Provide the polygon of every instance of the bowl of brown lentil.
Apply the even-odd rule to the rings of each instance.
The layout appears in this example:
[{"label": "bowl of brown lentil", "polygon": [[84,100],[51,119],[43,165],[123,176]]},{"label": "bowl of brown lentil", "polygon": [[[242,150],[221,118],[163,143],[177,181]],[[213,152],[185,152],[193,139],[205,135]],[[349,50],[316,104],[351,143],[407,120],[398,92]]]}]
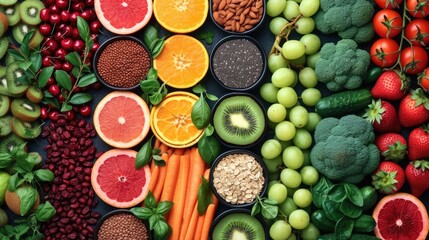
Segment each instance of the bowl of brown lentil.
[{"label": "bowl of brown lentil", "polygon": [[134,216],[130,210],[124,209],[116,210],[110,212],[101,218],[98,222],[95,228],[94,235],[94,240],[111,240],[115,239],[132,240],[151,240],[152,238],[147,222]]},{"label": "bowl of brown lentil", "polygon": [[248,36],[231,35],[221,39],[214,47],[210,56],[210,70],[213,77],[223,88],[234,91],[248,91],[256,87],[264,78],[267,66],[267,62],[264,50],[260,43],[253,38]]},{"label": "bowl of brown lentil", "polygon": [[213,192],[220,202],[222,204],[228,207],[247,207],[253,205],[256,201],[258,196],[264,195],[267,189],[268,183],[268,170],[261,157],[251,151],[240,149],[235,149],[226,152],[218,156],[213,163],[210,172],[210,177],[209,182]]},{"label": "bowl of brown lentil", "polygon": [[248,34],[260,28],[265,18],[266,8],[266,4],[264,0],[210,0],[210,16],[214,24],[223,31],[229,34]]},{"label": "bowl of brown lentil", "polygon": [[96,52],[93,59],[93,69],[96,76],[103,84],[112,89],[117,90],[129,90],[137,88],[141,80],[145,79],[148,72],[152,65],[152,58],[150,52],[143,42],[132,36],[116,36],[105,41]]}]

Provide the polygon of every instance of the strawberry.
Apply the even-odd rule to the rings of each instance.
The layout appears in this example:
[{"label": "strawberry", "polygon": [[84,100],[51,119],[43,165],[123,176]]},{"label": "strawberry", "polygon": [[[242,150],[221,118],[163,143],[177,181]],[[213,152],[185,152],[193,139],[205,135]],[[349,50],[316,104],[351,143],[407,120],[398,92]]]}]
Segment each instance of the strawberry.
[{"label": "strawberry", "polygon": [[399,105],[398,114],[400,124],[404,127],[414,127],[423,124],[429,120],[429,101],[428,97],[424,93],[424,91],[420,88],[415,89],[417,90],[412,91],[405,96],[401,101]]},{"label": "strawberry", "polygon": [[429,126],[427,125],[421,127],[413,129],[410,133],[408,139],[408,147],[409,145],[408,154],[408,159],[414,161],[412,160],[417,160],[428,159],[429,157]]},{"label": "strawberry", "polygon": [[391,194],[399,191],[402,187],[405,181],[405,174],[403,169],[396,163],[389,161],[384,161],[379,164],[378,169],[373,173],[372,178],[372,183],[375,189],[384,194]]},{"label": "strawberry", "polygon": [[385,134],[378,135],[375,137],[375,141],[374,142],[381,154],[385,161],[386,160],[390,160],[395,162],[399,162],[400,160],[404,159],[407,151],[407,144],[405,138],[401,135],[397,133],[383,133]]},{"label": "strawberry", "polygon": [[368,107],[365,114],[362,116],[367,118],[366,119],[372,123],[374,131],[379,132],[400,132],[401,128],[397,115],[395,107],[390,103],[384,100],[379,99],[377,100],[373,100],[371,104]]},{"label": "strawberry", "polygon": [[406,77],[404,73],[392,70],[387,70],[389,71],[385,71],[380,75],[371,91],[372,96],[375,98],[379,98],[387,100],[398,100],[404,96],[409,87],[410,80]]},{"label": "strawberry", "polygon": [[410,186],[411,192],[411,194],[417,197],[420,197],[425,191],[429,189],[429,163],[428,161],[420,160],[416,160],[418,161],[410,162],[407,166],[405,172],[407,180]]}]

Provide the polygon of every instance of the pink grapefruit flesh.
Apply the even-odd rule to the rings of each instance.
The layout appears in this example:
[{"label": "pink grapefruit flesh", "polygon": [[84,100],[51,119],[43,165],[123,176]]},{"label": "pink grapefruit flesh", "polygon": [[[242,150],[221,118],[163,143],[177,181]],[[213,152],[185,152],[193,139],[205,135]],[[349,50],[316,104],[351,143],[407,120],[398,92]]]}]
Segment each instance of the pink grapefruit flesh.
[{"label": "pink grapefruit flesh", "polygon": [[103,141],[112,146],[118,148],[130,148],[140,143],[148,134],[150,127],[149,120],[150,114],[149,109],[144,100],[134,93],[125,91],[114,91],[105,96],[98,104],[94,112],[94,125],[97,133]]},{"label": "pink grapefruit flesh", "polygon": [[383,240],[425,240],[429,229],[429,222],[428,213],[423,203],[419,199],[412,195],[407,193],[396,193],[385,197],[378,203],[373,212],[373,216],[377,224],[374,230],[376,236]]},{"label": "pink grapefruit flesh", "polygon": [[118,208],[130,208],[142,202],[147,195],[149,190],[148,188],[151,176],[150,169],[148,165],[138,170],[135,169],[135,159],[137,152],[133,150],[119,149],[112,149],[101,155],[94,164],[91,175],[91,180],[92,186],[95,192],[103,201],[112,206]]},{"label": "pink grapefruit flesh", "polygon": [[153,10],[152,7],[152,0],[94,0],[94,6],[96,14],[99,20],[106,29],[116,34],[125,35],[134,33],[138,31],[144,27],[149,21],[152,15]]}]

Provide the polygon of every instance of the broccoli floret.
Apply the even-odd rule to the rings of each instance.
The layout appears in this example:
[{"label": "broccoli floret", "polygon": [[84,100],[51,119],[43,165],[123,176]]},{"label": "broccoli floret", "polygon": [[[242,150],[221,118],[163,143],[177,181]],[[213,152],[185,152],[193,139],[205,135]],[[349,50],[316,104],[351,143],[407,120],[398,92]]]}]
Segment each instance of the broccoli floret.
[{"label": "broccoli floret", "polygon": [[336,45],[333,43],[327,43],[320,49],[320,59],[316,62],[315,71],[319,81],[325,83],[328,89],[332,91],[340,91],[344,89],[355,89],[360,87],[366,75],[367,70],[370,63],[370,56],[367,51],[359,49],[357,43],[350,39],[343,39],[338,41]]},{"label": "broccoli floret", "polygon": [[337,32],[341,38],[352,39],[359,43],[365,43],[370,41],[374,35],[374,31],[371,24],[371,28],[370,26],[374,12],[373,4],[368,0],[320,0],[320,6],[319,11],[315,14],[314,19],[318,30],[326,34]]},{"label": "broccoli floret", "polygon": [[316,127],[314,136],[316,145],[312,148],[310,156],[312,165],[321,173],[331,180],[336,180],[344,182],[359,183],[367,175],[373,172],[378,167],[379,159],[379,152],[377,148],[373,143],[374,139],[374,135],[372,125],[367,121],[361,117],[354,115],[348,115],[339,119],[330,117],[321,120]]}]

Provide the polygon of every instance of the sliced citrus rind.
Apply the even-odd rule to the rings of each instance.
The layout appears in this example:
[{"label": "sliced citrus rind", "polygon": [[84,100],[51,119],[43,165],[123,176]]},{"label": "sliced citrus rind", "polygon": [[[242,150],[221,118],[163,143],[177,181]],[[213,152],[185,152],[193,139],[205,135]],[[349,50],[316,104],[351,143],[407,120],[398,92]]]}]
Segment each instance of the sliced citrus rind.
[{"label": "sliced citrus rind", "polygon": [[135,146],[141,142],[147,135],[150,129],[149,119],[150,113],[148,106],[144,100],[134,93],[127,91],[113,91],[105,96],[98,104],[95,109],[93,118],[94,126],[98,135],[103,141],[112,146],[118,148],[130,148]]},{"label": "sliced citrus rind", "polygon": [[91,183],[94,190],[98,197],[111,206],[118,208],[130,208],[142,202],[148,194],[151,175],[149,166],[147,165],[137,170],[135,168],[135,160],[137,153],[136,151],[127,149],[112,149],[101,155],[96,161],[93,166],[91,176]]},{"label": "sliced citrus rind", "polygon": [[184,148],[189,147],[197,143],[202,136],[204,130],[197,129],[192,122],[191,115],[192,107],[199,98],[195,95],[187,92],[177,91],[167,95],[159,105],[153,107],[151,113],[151,130],[158,139],[169,147],[178,148]]},{"label": "sliced citrus rind", "polygon": [[208,13],[209,5],[208,6],[209,1],[195,0],[189,0],[185,1],[181,0],[154,0],[153,5],[153,9],[155,17],[158,23],[164,28],[171,32],[178,33],[188,33],[193,31],[197,29],[203,25],[207,17]]},{"label": "sliced citrus rind", "polygon": [[153,61],[154,68],[158,70],[158,77],[169,86],[179,89],[184,89],[189,88],[195,85],[203,79],[207,72],[209,67],[209,58],[207,50],[201,42],[193,37],[185,35],[173,35],[166,40],[164,47],[160,54]]}]

